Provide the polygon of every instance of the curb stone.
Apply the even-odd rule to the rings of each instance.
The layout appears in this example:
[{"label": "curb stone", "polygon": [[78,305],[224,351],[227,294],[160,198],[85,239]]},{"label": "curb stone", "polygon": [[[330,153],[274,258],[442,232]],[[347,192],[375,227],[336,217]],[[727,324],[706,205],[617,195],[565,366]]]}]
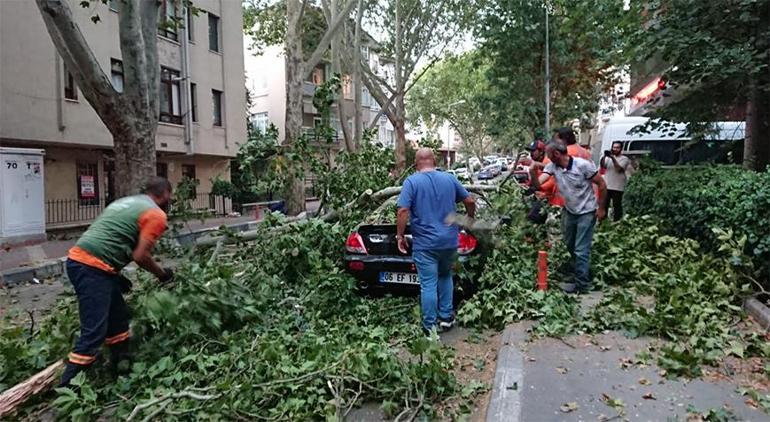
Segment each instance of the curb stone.
[{"label": "curb stone", "polygon": [[0,285],[6,286],[10,286],[30,281],[34,279],[43,279],[51,277],[57,277],[65,273],[64,266],[67,257],[63,257],[57,259],[49,260],[33,266],[13,268],[0,273]]},{"label": "curb stone", "polygon": [[766,330],[770,330],[770,309],[760,301],[753,297],[748,297],[744,302],[744,310],[751,316],[755,319],[762,329]]},{"label": "curb stone", "polygon": [[514,324],[506,327],[501,338],[501,347],[498,352],[495,376],[486,415],[486,422],[519,422],[521,417],[521,406],[520,397],[521,391],[524,386],[523,380],[524,376],[523,366],[524,356],[516,345],[525,337],[527,328],[527,324]]},{"label": "curb stone", "polygon": [[[63,257],[45,261],[34,265],[22,267],[13,268],[0,272],[0,286],[8,287],[31,281],[36,278],[41,279],[60,276],[66,273],[65,268],[66,257]],[[202,229],[180,235],[175,238],[178,243],[183,246],[189,246],[197,239],[210,233],[218,231],[220,227]],[[228,225],[228,229],[238,232],[249,230],[257,226],[255,221]]]}]

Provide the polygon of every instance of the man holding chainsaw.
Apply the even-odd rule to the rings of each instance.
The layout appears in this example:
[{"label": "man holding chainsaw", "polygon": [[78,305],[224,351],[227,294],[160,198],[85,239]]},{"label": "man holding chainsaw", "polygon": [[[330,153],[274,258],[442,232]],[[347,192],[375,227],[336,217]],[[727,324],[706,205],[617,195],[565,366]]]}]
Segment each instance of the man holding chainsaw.
[{"label": "man holding chainsaw", "polygon": [[74,247],[70,249],[66,263],[67,274],[78,298],[80,322],[80,335],[68,357],[60,386],[67,386],[76,375],[90,367],[95,361],[103,343],[109,347],[111,368],[116,372],[120,363],[128,358],[129,324],[130,315],[122,294],[130,290],[131,282],[119,274],[120,270],[133,260],[138,266],[154,274],[162,284],[173,279],[172,270],[159,267],[151,254],[155,243],[166,229],[167,217],[165,212],[170,204],[172,188],[167,179],[153,176],[146,185],[143,194],[122,198],[111,203],[80,238]]}]

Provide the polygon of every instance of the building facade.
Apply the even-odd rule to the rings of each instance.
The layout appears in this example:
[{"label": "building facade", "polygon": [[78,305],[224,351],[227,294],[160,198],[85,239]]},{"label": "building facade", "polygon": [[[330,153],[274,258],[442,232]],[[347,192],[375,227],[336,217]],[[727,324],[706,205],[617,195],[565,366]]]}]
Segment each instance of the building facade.
[{"label": "building facade", "polygon": [[[44,148],[45,152],[45,196],[50,205],[67,201],[67,207],[75,207],[80,215],[110,201],[116,181],[113,176],[112,136],[80,92],[56,51],[35,2],[26,0],[2,0],[0,4],[0,146]],[[161,107],[156,139],[157,173],[176,184],[185,176],[199,181],[198,192],[210,192],[212,179],[220,177],[229,181],[229,160],[236,155],[238,146],[246,137],[246,116],[241,3],[216,0],[195,0],[196,14],[188,14],[165,0],[162,6],[169,17],[175,15],[188,24],[176,29],[161,28],[157,39],[161,69],[160,103]],[[82,8],[77,0],[69,0],[72,11],[88,44],[118,91],[122,90],[123,74],[118,31],[119,0],[92,2],[89,9]],[[94,23],[90,18],[97,13],[101,21]]]},{"label": "building facade", "polygon": [[[278,129],[279,142],[283,141],[285,132],[286,78],[285,59],[282,46],[269,46],[261,54],[255,55],[247,49],[245,55],[247,83],[252,103],[250,109],[251,119],[256,127],[263,130],[272,124]],[[303,131],[310,133],[321,123],[321,116],[312,103],[316,88],[332,76],[331,65],[323,60],[313,71],[303,83],[304,98],[303,105]],[[365,87],[362,87],[362,102],[364,129],[373,124],[378,129],[374,139],[385,146],[394,147],[394,128],[385,115],[378,116],[380,106]],[[355,113],[353,85],[347,75],[342,76],[342,105],[348,118],[346,123],[340,121],[336,103],[332,106],[330,122],[336,132],[334,148],[344,149],[344,142],[340,125],[345,124],[353,134],[353,117]],[[379,57],[365,47],[362,52],[364,59],[369,60],[371,69],[384,77],[388,74],[388,70],[393,64],[381,63]]]}]

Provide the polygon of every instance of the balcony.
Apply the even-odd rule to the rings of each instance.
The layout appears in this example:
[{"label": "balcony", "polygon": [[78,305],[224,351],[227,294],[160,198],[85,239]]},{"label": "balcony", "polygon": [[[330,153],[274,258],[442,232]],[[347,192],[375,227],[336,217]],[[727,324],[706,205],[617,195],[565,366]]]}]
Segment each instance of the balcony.
[{"label": "balcony", "polygon": [[304,81],[302,87],[303,91],[303,95],[313,97],[317,88],[317,87],[314,83],[306,81]]},{"label": "balcony", "polygon": [[[319,132],[314,128],[309,128],[305,127],[307,128],[302,128],[302,132],[307,138],[311,143],[327,143],[327,139],[324,133]],[[341,139],[341,134],[336,130],[332,130],[331,142],[329,143],[335,144],[339,143]]]}]

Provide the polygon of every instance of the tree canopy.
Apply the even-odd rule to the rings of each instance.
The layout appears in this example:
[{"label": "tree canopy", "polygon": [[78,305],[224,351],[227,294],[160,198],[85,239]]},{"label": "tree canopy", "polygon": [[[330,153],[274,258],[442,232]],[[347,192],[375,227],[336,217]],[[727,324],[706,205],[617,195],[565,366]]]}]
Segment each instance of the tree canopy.
[{"label": "tree canopy", "polygon": [[456,56],[450,56],[435,64],[415,85],[408,95],[408,117],[410,121],[417,124],[422,123],[434,131],[445,122],[449,122],[462,138],[461,151],[482,157],[494,141],[499,146],[503,141],[489,136],[490,126],[495,123],[484,113],[485,94],[491,89],[485,73],[489,71],[488,61],[475,51]]},{"label": "tree canopy", "polygon": [[[728,0],[717,2],[693,0],[647,1],[642,10],[637,11],[647,21],[629,34],[628,56],[639,62],[651,61],[660,63],[663,79],[675,93],[664,102],[658,102],[649,114],[669,121],[691,123],[720,121],[729,118],[743,120],[741,115],[747,103],[754,106],[748,111],[749,135],[757,143],[748,145],[759,147],[755,157],[752,148],[745,158],[751,167],[761,169],[770,162],[770,132],[768,128],[770,83],[770,0]],[[752,117],[757,119],[752,125]]]},{"label": "tree canopy", "polygon": [[598,100],[603,93],[618,82],[618,71],[625,62],[623,51],[626,34],[635,20],[634,16],[623,10],[623,0],[554,0],[549,2],[512,0],[484,0],[477,18],[474,33],[479,42],[480,52],[489,62],[487,76],[493,89],[488,93],[486,114],[497,122],[492,128],[494,133],[503,134],[527,132],[531,133],[542,127],[545,114],[544,97],[545,69],[545,14],[547,8],[550,19],[551,111],[550,121],[558,123],[579,117],[584,126],[592,126],[591,118],[598,109]]}]

